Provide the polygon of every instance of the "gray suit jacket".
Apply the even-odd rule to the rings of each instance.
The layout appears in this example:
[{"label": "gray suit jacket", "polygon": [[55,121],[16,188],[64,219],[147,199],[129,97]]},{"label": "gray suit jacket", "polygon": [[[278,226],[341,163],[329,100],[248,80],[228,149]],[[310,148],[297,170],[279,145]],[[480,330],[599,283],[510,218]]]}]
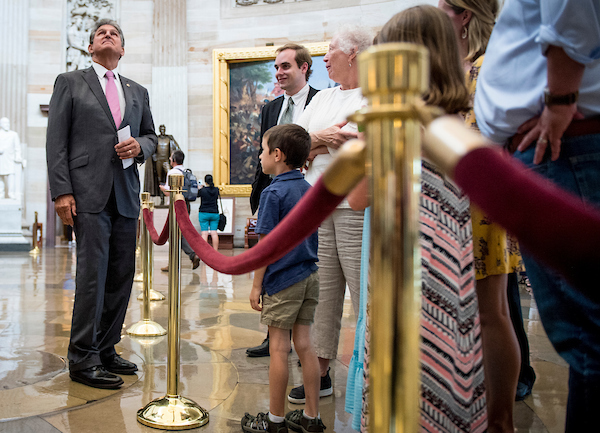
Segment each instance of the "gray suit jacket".
[{"label": "gray suit jacket", "polygon": [[[61,74],[57,77],[49,108],[46,148],[49,180],[52,200],[63,194],[73,194],[78,212],[98,213],[104,209],[114,187],[119,214],[129,218],[137,218],[139,214],[139,198],[140,188],[137,164],[133,164],[125,170],[113,147],[118,143],[117,130],[104,93],[94,69],[90,68]],[[126,103],[125,113],[120,128],[130,125],[132,135],[140,144],[142,151],[136,158],[136,163],[142,163],[155,152],[157,141],[149,105],[149,96],[145,88],[121,75],[120,78]]]}]

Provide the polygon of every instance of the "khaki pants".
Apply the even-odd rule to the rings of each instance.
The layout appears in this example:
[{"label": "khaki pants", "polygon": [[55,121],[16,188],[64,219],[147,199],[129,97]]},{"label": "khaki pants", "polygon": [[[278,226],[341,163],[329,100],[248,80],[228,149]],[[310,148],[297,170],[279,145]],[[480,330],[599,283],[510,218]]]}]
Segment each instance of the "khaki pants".
[{"label": "khaki pants", "polygon": [[313,339],[318,358],[333,359],[337,356],[346,283],[349,287],[354,313],[358,315],[360,298],[360,272],[362,237],[364,212],[347,209],[336,209],[332,215],[323,222],[318,231],[319,238],[318,255],[319,276],[320,282],[319,302],[316,309],[313,331]]}]

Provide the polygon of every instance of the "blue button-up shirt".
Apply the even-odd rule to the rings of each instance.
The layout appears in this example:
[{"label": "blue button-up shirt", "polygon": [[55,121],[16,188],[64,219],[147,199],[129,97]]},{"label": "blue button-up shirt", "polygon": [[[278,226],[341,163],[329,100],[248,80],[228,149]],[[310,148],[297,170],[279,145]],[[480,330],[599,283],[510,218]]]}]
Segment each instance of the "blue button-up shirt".
[{"label": "blue button-up shirt", "polygon": [[550,45],[562,47],[569,57],[586,66],[579,92],[578,109],[586,118],[600,114],[600,2],[596,0],[506,0],[487,47],[485,59],[478,78],[474,107],[478,125],[483,135],[502,145],[515,134],[518,126],[543,112],[543,92],[547,84],[547,63],[544,55]]},{"label": "blue button-up shirt", "polygon": [[[310,187],[301,172],[297,170],[291,170],[276,176],[268,187],[261,193],[257,224],[255,233],[267,234],[288,214]],[[316,231],[282,258],[267,267],[263,280],[263,290],[270,296],[292,285],[305,279],[318,269],[317,262],[318,237]]]}]

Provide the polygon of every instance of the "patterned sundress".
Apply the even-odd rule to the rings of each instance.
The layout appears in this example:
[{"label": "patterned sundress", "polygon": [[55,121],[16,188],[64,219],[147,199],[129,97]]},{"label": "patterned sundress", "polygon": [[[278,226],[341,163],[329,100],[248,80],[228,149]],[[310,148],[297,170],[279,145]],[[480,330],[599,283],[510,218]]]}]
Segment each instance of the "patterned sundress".
[{"label": "patterned sundress", "polygon": [[[492,222],[477,206],[471,205],[471,214],[473,229],[473,243],[474,263],[476,279],[480,280],[492,275],[499,275],[523,271],[524,267],[517,240],[509,234],[500,226]],[[471,70],[466,74],[467,85],[472,101],[474,98],[477,79],[479,71],[483,62],[484,56],[480,56],[473,64]],[[474,112],[472,108],[467,114],[465,120],[466,125],[479,133]]]}]

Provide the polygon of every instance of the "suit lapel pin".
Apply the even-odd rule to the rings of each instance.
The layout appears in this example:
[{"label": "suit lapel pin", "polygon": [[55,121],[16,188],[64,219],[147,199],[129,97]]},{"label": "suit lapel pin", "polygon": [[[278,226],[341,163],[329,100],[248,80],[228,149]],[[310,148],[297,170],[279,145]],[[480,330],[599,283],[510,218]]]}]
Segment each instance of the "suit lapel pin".
[{"label": "suit lapel pin", "polygon": [[128,83],[125,84],[127,85],[125,86],[130,87],[130,84]]}]

